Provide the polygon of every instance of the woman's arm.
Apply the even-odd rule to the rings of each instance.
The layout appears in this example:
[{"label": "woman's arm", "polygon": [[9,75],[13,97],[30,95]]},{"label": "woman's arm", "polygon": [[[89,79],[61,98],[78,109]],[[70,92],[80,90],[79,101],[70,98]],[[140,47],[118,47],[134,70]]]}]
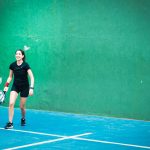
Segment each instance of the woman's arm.
[{"label": "woman's arm", "polygon": [[32,96],[33,95],[34,83],[34,77],[32,72],[31,69],[27,69],[29,70],[27,71],[30,78],[30,86],[29,95]]},{"label": "woman's arm", "polygon": [[6,91],[8,91],[8,87],[12,79],[13,75],[13,72],[10,68],[9,75],[5,84],[4,91],[8,92]]}]

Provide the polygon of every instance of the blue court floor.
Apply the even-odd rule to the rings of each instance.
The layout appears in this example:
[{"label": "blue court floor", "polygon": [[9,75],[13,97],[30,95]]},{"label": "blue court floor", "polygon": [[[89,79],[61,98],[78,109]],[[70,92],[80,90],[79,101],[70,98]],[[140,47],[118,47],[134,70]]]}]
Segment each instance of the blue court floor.
[{"label": "blue court floor", "polygon": [[20,119],[21,115],[20,113],[20,109],[15,109],[14,124],[14,129],[8,130],[3,129],[3,128],[8,120],[8,108],[4,107],[0,107],[0,150],[12,150],[19,149],[32,150],[46,150],[44,149],[53,150],[139,150],[150,149],[150,122],[134,120],[126,120],[114,118],[91,116],[80,115],[63,113],[51,112],[31,110],[27,110],[26,121],[27,119],[27,125],[23,127],[20,124]]}]

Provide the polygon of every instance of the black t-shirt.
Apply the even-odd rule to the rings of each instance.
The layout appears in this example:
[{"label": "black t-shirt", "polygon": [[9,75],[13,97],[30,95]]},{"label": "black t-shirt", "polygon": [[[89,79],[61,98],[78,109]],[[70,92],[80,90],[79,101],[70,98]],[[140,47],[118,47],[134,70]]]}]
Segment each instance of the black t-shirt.
[{"label": "black t-shirt", "polygon": [[29,67],[28,63],[24,62],[19,66],[18,66],[16,61],[14,62],[11,64],[10,63],[9,70],[10,68],[13,72],[14,76],[14,84],[17,85],[29,85],[28,77],[28,73],[27,72],[29,68],[30,70],[30,65]]}]

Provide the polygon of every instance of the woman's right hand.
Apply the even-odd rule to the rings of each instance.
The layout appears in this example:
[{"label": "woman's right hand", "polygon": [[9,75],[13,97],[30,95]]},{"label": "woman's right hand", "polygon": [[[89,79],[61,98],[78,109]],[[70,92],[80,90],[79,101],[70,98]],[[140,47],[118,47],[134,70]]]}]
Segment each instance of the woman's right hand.
[{"label": "woman's right hand", "polygon": [[3,91],[7,92],[8,90],[10,88],[5,86]]}]

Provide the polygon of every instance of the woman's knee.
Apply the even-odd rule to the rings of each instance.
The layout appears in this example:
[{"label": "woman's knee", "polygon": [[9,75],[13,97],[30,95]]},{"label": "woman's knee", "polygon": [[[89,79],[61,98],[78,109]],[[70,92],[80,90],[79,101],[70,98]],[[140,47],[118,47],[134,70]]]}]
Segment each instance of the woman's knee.
[{"label": "woman's knee", "polygon": [[14,108],[14,103],[10,103],[9,106],[9,108]]}]

